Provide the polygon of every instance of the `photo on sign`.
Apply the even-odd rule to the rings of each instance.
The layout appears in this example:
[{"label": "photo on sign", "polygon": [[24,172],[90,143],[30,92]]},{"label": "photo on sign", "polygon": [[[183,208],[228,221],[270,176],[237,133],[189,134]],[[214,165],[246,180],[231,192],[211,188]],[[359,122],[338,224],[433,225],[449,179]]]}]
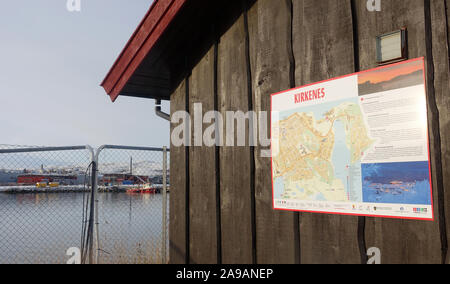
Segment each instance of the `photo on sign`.
[{"label": "photo on sign", "polygon": [[407,163],[395,163],[373,164],[366,164],[362,165],[363,190],[363,202],[379,203],[402,204],[425,205],[431,205],[430,185],[429,174],[428,175],[429,166],[427,162],[411,162]]},{"label": "photo on sign", "polygon": [[423,69],[423,62],[419,61],[413,61],[407,63],[391,66],[384,68],[358,74],[358,82],[359,96],[376,93],[424,84]]}]

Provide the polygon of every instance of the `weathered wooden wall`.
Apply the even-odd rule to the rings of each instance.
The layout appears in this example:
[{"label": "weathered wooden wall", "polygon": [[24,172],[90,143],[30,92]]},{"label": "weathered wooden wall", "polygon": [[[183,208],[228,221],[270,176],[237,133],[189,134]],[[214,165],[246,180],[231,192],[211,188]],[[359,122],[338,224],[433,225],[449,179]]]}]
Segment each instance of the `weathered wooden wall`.
[{"label": "weathered wooden wall", "polygon": [[[214,109],[214,68],[216,68],[214,61],[214,50],[212,47],[193,70],[189,82],[189,100],[190,112],[193,118],[192,123],[192,131],[193,145],[190,149],[190,159],[189,157],[190,169],[189,171],[190,177],[189,205],[190,209],[190,257],[192,263],[204,263],[208,264],[217,262],[216,206],[216,180],[215,149],[211,147],[198,146],[197,141],[202,138],[206,126],[202,129],[194,129],[195,119],[199,119],[202,121],[205,113]],[[202,108],[197,110],[195,108],[196,103],[201,103]]]},{"label": "weathered wooden wall", "polygon": [[[290,42],[290,28],[288,24],[291,17],[289,8],[284,1],[260,0],[250,9],[248,14],[251,68],[252,72],[253,100],[255,112],[270,111],[270,95],[280,90],[290,89],[290,64],[288,50]],[[256,230],[256,246],[257,263],[298,263],[299,253],[298,233],[298,218],[295,218],[296,213],[273,211],[272,197],[271,163],[269,158],[261,157],[261,151],[268,148],[256,147],[254,155],[255,167]]]},{"label": "weathered wooden wall", "polygon": [[[170,170],[171,174],[170,181],[172,192],[170,196],[170,215],[169,230],[170,236],[169,240],[170,254],[170,262],[173,264],[181,264],[186,263],[186,228],[187,224],[186,220],[186,181],[187,183],[186,174],[186,147],[175,147],[172,145],[170,152],[170,161],[171,165]],[[171,113],[173,114],[178,111],[186,111],[186,83],[183,81],[171,97]],[[171,126],[171,134],[174,128],[175,127]]]},{"label": "weathered wooden wall", "polygon": [[382,0],[382,12],[368,12],[365,0],[259,0],[253,2],[242,0],[240,15],[229,28],[217,35],[200,61],[190,68],[191,74],[171,96],[171,111],[184,110],[194,113],[194,103],[202,103],[204,112],[215,110],[223,114],[227,111],[270,111],[270,95],[278,91],[375,67],[375,36],[407,26],[408,30],[408,58],[425,57],[427,64],[427,81],[431,155],[432,159],[433,191],[436,221],[432,222],[283,212],[273,211],[270,160],[261,156],[262,147],[195,147],[171,148],[170,263],[360,263],[366,261],[366,248],[377,247],[381,249],[383,263],[434,263],[449,262],[447,251],[447,237],[450,199],[449,150],[450,140],[449,17],[447,0]]},{"label": "weathered wooden wall", "polygon": [[[294,0],[294,46],[294,53],[296,60],[296,85],[304,85],[355,72],[353,44],[353,32],[351,2],[346,0],[327,0],[319,1],[309,0],[305,1],[299,0]],[[302,262],[309,263],[358,263],[360,258],[359,254],[357,234],[358,218],[346,216],[328,215],[322,215],[303,213],[300,219],[301,228],[302,256]],[[316,15],[327,15],[322,17]]]},{"label": "weathered wooden wall", "polygon": [[[220,148],[220,184],[221,208],[222,254],[222,263],[227,264],[239,263],[248,264],[253,263],[252,213],[252,183],[249,177],[251,172],[251,150],[249,146],[243,147],[230,147],[226,145]],[[236,22],[221,38],[218,48],[218,109],[225,119],[227,111],[242,111],[246,114],[249,109],[249,98],[247,82],[246,44],[245,21],[243,14]],[[231,141],[237,146],[236,135],[232,137],[223,136],[223,142]],[[223,125],[227,125],[226,120]]]},{"label": "weathered wooden wall", "polygon": [[[440,155],[440,159],[441,165],[434,164],[435,170],[437,166],[443,170],[440,174],[444,177],[440,180],[439,202],[438,202],[440,218],[439,219],[440,223],[441,241],[444,245],[442,249],[445,263],[450,264],[450,255],[445,250],[448,245],[448,236],[443,233],[449,234],[448,228],[450,219],[450,143],[450,66],[449,62],[450,56],[450,28],[449,21],[450,17],[449,10],[450,1],[447,0],[431,1],[430,5],[431,25],[432,36],[426,41],[431,45],[432,59],[431,63],[434,70],[434,74],[432,79],[434,96],[431,110],[434,114],[434,119],[439,123],[435,126],[434,135],[439,137],[435,141],[436,145],[440,145],[439,152],[434,155]],[[446,223],[443,222],[442,216],[445,216]]]}]

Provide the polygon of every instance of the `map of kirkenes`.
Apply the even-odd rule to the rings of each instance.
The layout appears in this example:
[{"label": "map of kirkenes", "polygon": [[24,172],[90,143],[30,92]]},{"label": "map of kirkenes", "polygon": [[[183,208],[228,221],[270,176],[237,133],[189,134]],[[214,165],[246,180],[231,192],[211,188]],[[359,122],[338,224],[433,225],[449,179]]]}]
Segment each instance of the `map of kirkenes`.
[{"label": "map of kirkenes", "polygon": [[280,121],[274,123],[273,146],[279,149],[278,154],[273,157],[274,194],[276,199],[315,201],[353,201],[362,202],[361,166],[360,161],[364,153],[374,142],[369,136],[357,98],[343,101],[306,107],[280,114]]}]

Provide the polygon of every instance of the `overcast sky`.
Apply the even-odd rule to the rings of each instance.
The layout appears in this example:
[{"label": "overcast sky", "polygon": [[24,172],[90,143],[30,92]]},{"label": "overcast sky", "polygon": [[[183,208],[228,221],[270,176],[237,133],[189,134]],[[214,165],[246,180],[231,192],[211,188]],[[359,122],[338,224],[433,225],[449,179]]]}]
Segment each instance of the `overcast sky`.
[{"label": "overcast sky", "polygon": [[[152,3],[152,0],[81,0],[81,12],[69,12],[66,8],[66,0],[10,0],[1,2],[0,15],[0,144],[41,145],[56,146],[89,144],[95,146],[107,144],[146,146],[161,146],[169,144],[169,124],[154,115],[154,100],[121,97],[113,104],[99,85]],[[169,112],[169,104],[165,103],[163,111]]]}]

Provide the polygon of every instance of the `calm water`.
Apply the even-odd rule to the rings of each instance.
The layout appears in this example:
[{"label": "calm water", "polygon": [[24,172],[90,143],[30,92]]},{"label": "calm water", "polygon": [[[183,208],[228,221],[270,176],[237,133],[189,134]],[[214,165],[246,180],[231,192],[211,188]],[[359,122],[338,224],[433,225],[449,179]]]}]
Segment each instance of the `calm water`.
[{"label": "calm water", "polygon": [[[69,258],[66,254],[67,249],[71,247],[80,247],[82,220],[83,193],[56,193],[54,194],[0,194],[0,263],[65,263]],[[159,262],[161,258],[162,236],[162,195],[131,195],[124,193],[104,193],[99,195],[99,216],[100,246],[102,250],[100,257],[101,262],[108,263],[152,263]]]}]

